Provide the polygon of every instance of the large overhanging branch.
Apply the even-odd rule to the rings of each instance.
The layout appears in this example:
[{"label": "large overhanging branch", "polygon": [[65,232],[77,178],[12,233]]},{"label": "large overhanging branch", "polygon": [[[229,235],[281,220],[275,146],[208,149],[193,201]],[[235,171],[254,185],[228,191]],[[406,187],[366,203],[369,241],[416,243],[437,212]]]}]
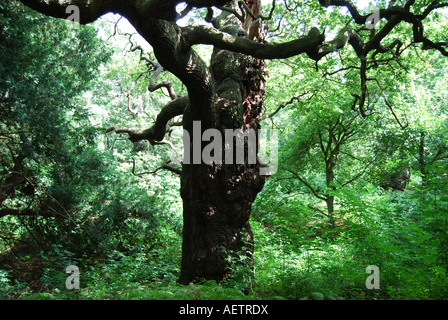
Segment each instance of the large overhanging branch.
[{"label": "large overhanging branch", "polygon": [[176,6],[184,1],[187,5],[187,12],[194,7],[198,8],[213,7],[211,6],[219,7],[224,6],[229,0],[125,0],[32,0],[18,0],[34,10],[49,16],[66,19],[71,13],[67,13],[68,6],[77,6],[80,10],[80,24],[87,24],[94,21],[103,15],[109,12],[118,13],[128,18],[130,21],[135,23],[138,19],[152,17],[150,18],[162,19],[168,21],[174,21],[180,17],[176,10]]},{"label": "large overhanging branch", "polygon": [[320,33],[317,28],[312,28],[308,34],[298,39],[283,43],[262,43],[251,40],[245,37],[234,36],[211,27],[203,25],[197,26],[189,26],[182,28],[187,43],[190,47],[197,44],[206,44],[213,45],[221,49],[237,52],[255,57],[261,59],[280,59],[287,58],[307,52],[315,50],[325,39],[324,35]]},{"label": "large overhanging branch", "polygon": [[[391,6],[388,8],[379,10],[379,18],[388,18],[393,15],[397,14],[398,10],[402,15],[407,15],[408,18],[413,16],[421,20],[427,17],[433,10],[446,7],[448,6],[448,4],[446,1],[434,0],[430,3],[422,13],[414,15],[415,14],[410,13],[410,8],[415,4],[415,0],[409,0],[403,7],[397,6]],[[371,16],[371,13],[362,16],[357,8],[351,0],[319,0],[319,3],[325,7],[333,6],[344,7],[348,10],[351,15],[356,23],[361,25],[366,23],[367,19]]]},{"label": "large overhanging branch", "polygon": [[[47,15],[60,18],[66,18],[70,15],[66,11],[68,6],[75,5],[80,9],[80,23],[90,23],[107,12],[115,12],[124,15],[134,24],[145,24],[145,18],[158,18],[175,21],[177,14],[174,9],[180,2],[185,2],[189,8],[195,7],[199,8],[208,7],[223,7],[228,1],[222,0],[149,0],[145,1],[137,0],[122,1],[118,0],[20,0],[21,2],[35,10]],[[314,27],[307,36],[287,43],[279,44],[254,44],[243,38],[235,38],[229,35],[224,35],[218,31],[205,26],[189,27],[190,45],[202,43],[215,45],[222,48],[266,59],[280,59],[303,53],[323,42],[324,38]],[[395,6],[379,10],[379,17],[387,19],[390,23],[380,30],[366,45],[367,52],[378,46],[380,41],[401,21],[405,21],[414,24],[414,41],[423,43],[425,47],[439,50],[443,55],[448,55],[443,43],[434,42],[423,36],[423,28],[420,24],[431,12],[439,8],[448,7],[448,1],[433,0],[420,14],[415,14],[409,11],[415,1],[410,0],[403,7]],[[333,6],[346,7],[356,24],[365,24],[371,14],[361,15],[351,0],[318,0],[324,7]],[[253,18],[261,18],[255,14]],[[173,15],[174,10],[174,15],[172,19],[167,18]]]},{"label": "large overhanging branch", "polygon": [[[46,15],[58,18],[67,18],[70,14],[66,13],[67,7],[74,5],[80,9],[80,24],[86,24],[94,21],[103,15],[109,12],[119,13],[135,23],[139,18],[148,17],[158,18],[170,21],[174,21],[177,17],[177,13],[175,9],[178,4],[185,1],[177,0],[96,0],[18,0],[31,8]],[[212,3],[209,5],[221,5],[222,1],[205,1]],[[203,1],[186,1],[195,4],[205,2]]]},{"label": "large overhanging branch", "polygon": [[109,12],[115,12],[124,14],[136,10],[128,5],[126,5],[124,1],[114,0],[19,0],[24,4],[34,10],[49,16],[66,19],[71,15],[71,11],[67,12],[68,6],[76,6],[79,10],[79,19],[81,24],[87,24],[96,20],[101,16]]}]

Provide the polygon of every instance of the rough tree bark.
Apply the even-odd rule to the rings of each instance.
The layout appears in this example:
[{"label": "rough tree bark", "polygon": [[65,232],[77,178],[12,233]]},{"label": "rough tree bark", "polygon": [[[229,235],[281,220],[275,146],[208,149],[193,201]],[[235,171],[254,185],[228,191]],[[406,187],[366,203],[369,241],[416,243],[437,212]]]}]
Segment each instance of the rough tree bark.
[{"label": "rough tree bark", "polygon": [[[245,164],[184,164],[181,177],[181,193],[183,201],[183,213],[184,223],[181,273],[179,282],[186,283],[199,278],[219,280],[225,279],[231,267],[232,260],[242,255],[247,256],[246,262],[251,266],[253,245],[253,237],[249,221],[252,203],[264,184],[266,178],[260,175],[260,163],[249,164],[245,150]],[[210,71],[215,93],[213,105],[218,122],[215,126],[224,135],[226,129],[244,128],[259,129],[258,116],[261,112],[264,89],[264,64],[262,60],[216,48],[212,55]],[[237,32],[253,32],[249,30],[243,30],[235,17],[226,11],[211,21],[218,30],[232,30]],[[192,135],[192,121],[184,113],[184,129]]]}]

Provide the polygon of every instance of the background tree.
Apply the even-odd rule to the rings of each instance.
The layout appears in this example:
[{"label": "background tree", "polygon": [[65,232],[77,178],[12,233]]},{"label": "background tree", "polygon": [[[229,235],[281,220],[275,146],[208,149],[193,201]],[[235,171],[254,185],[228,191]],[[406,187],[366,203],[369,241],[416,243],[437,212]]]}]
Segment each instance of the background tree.
[{"label": "background tree", "polygon": [[[69,265],[82,262],[92,268],[100,263],[109,264],[108,259],[121,259],[124,251],[142,263],[140,268],[132,265],[135,274],[143,274],[148,279],[175,277],[180,243],[177,239],[181,231],[181,222],[177,214],[179,210],[176,188],[180,185],[169,173],[161,173],[155,178],[140,173],[157,169],[157,164],[169,159],[167,154],[154,155],[154,151],[143,154],[138,152],[142,146],[128,149],[129,144],[119,139],[107,139],[104,128],[118,122],[131,125],[151,123],[157,114],[154,108],[161,103],[156,95],[150,98],[142,93],[147,89],[134,81],[146,68],[138,62],[141,53],[129,50],[129,35],[117,35],[111,38],[115,24],[103,20],[97,25],[70,27],[65,21],[43,16],[15,1],[5,1],[0,5],[1,91],[0,188],[2,199],[0,210],[0,270],[9,273],[8,278],[2,278],[1,294],[12,295],[10,287],[4,285],[4,280],[28,284],[18,290],[25,295],[29,290],[42,291],[54,286],[64,288],[64,269]],[[129,267],[123,258],[123,263],[109,268],[109,279],[114,274],[129,274],[122,270]],[[157,250],[160,244],[173,243],[171,252]],[[143,101],[150,102],[153,109],[142,108]],[[129,109],[129,101],[123,91],[130,93],[132,113]],[[154,167],[142,167],[143,160]],[[142,123],[142,113],[149,119]],[[121,285],[119,279],[114,278],[117,287]],[[135,158],[135,175],[131,174]],[[157,261],[157,268],[151,265]]]},{"label": "background tree", "polygon": [[[0,204],[0,216],[14,216],[12,225],[5,224],[1,237],[7,242],[15,241],[13,234],[17,229],[39,225],[42,221],[38,217],[62,219],[60,223],[51,224],[42,223],[42,230],[36,229],[36,234],[30,233],[29,237],[34,238],[38,246],[45,246],[46,241],[40,237],[44,232],[55,228],[65,234],[72,226],[68,212],[78,200],[79,192],[76,187],[75,176],[84,171],[85,180],[94,183],[100,179],[91,170],[98,164],[92,159],[94,139],[96,131],[87,119],[87,110],[79,106],[77,98],[88,86],[97,73],[99,66],[109,58],[109,53],[96,36],[95,30],[91,28],[70,29],[61,21],[53,23],[13,1],[4,1],[0,6],[1,45],[0,86],[1,105],[0,150],[1,157]],[[79,128],[73,123],[81,119],[82,124]]]},{"label": "background tree", "polygon": [[[303,184],[302,190],[311,194],[319,201],[325,203],[326,209],[322,211],[318,206],[313,208],[327,217],[331,228],[335,228],[335,198],[337,191],[349,185],[362,176],[372,162],[368,139],[363,138],[366,131],[366,121],[362,122],[358,113],[351,110],[350,106],[339,112],[333,112],[334,106],[330,105],[328,110],[321,113],[325,108],[325,102],[317,99],[310,99],[304,109],[309,110],[297,116],[296,126],[292,127],[290,137],[285,143],[290,151],[286,156],[289,161],[283,165],[288,173]],[[344,103],[338,102],[339,110],[344,109]],[[320,105],[319,112],[314,112],[315,105]],[[339,101],[334,95],[330,101]]]}]

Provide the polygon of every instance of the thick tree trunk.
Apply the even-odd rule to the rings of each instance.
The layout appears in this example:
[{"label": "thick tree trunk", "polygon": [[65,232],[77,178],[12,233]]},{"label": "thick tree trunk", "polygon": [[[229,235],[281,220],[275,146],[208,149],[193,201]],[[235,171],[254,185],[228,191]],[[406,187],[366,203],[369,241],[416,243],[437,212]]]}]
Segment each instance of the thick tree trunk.
[{"label": "thick tree trunk", "polygon": [[[201,278],[219,280],[225,279],[229,273],[233,260],[246,255],[247,266],[251,266],[253,246],[253,240],[251,228],[249,222],[252,204],[257,194],[263,187],[265,180],[265,176],[260,175],[261,163],[248,164],[248,151],[246,147],[244,163],[224,164],[183,164],[181,179],[181,194],[183,201],[183,217],[184,221],[181,272],[179,283],[188,283]],[[239,121],[242,128],[244,126],[242,114],[243,108],[241,102],[235,105],[239,108],[238,117],[221,117],[220,125],[225,129],[233,121]],[[229,108],[220,110],[224,113],[232,113]]]},{"label": "thick tree trunk", "polygon": [[188,283],[202,278],[207,279],[222,280],[227,277],[233,259],[244,255],[250,258],[246,260],[250,265],[252,255],[253,239],[249,221],[252,204],[257,194],[263,188],[264,178],[258,175],[258,168],[254,165],[184,165],[181,179],[182,183],[183,213],[184,222],[181,273],[179,283]]},{"label": "thick tree trunk", "polygon": [[[226,163],[224,152],[230,148],[224,142],[225,129],[254,130],[258,144],[258,135],[257,131],[260,127],[257,117],[261,111],[265,88],[264,73],[264,61],[224,50],[214,49],[210,68],[216,95],[213,108],[218,120],[215,128],[222,133],[223,163],[219,164],[183,164],[181,179],[181,193],[183,201],[183,216],[184,222],[181,271],[179,283],[187,283],[200,279],[224,280],[231,272],[231,264],[243,257],[247,266],[252,267],[253,238],[249,220],[253,201],[265,184],[265,176],[260,175],[261,164],[257,158],[256,163],[251,163],[248,154],[248,143],[244,145],[244,163],[237,163],[235,157],[237,144],[233,146],[233,163]],[[193,141],[193,121],[185,110],[184,119],[184,127]],[[190,160],[194,157],[194,147],[190,147]],[[201,146],[201,153],[207,142]],[[220,21],[227,21],[223,17]]]}]

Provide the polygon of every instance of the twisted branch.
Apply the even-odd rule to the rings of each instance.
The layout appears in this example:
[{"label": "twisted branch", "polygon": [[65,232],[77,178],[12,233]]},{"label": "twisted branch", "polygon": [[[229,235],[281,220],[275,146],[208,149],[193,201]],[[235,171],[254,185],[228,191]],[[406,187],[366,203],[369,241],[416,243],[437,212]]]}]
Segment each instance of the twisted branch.
[{"label": "twisted branch", "polygon": [[143,172],[139,173],[135,173],[135,159],[133,159],[133,161],[132,174],[135,176],[141,176],[149,174],[155,174],[160,170],[164,169],[169,171],[175,174],[180,176],[182,172],[183,171],[179,169],[168,165],[171,161],[171,160],[166,161],[159,167],[152,171]]},{"label": "twisted branch", "polygon": [[184,96],[172,101],[162,108],[162,109],[158,115],[156,121],[154,125],[147,129],[143,130],[124,128],[119,128],[115,126],[108,127],[105,132],[106,134],[113,131],[118,134],[129,134],[129,140],[133,142],[137,142],[143,140],[148,140],[152,144],[170,144],[170,142],[163,140],[165,135],[167,131],[167,125],[170,120],[178,115],[182,115],[189,102],[188,96]]}]

